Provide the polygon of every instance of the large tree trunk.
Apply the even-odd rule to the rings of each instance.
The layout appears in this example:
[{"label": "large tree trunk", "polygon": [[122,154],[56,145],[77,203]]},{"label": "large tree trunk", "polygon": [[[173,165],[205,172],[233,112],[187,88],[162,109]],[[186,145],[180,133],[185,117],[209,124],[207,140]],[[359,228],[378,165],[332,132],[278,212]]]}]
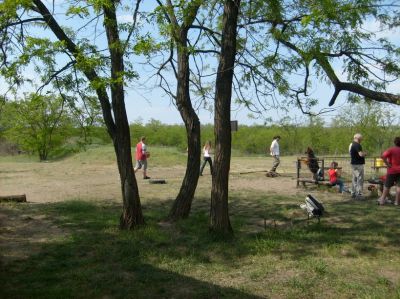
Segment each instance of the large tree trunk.
[{"label": "large tree trunk", "polygon": [[240,0],[226,0],[224,6],[224,12],[222,25],[223,27],[220,57],[216,81],[215,108],[214,128],[215,138],[215,163],[212,184],[210,218],[210,231],[224,235],[233,233],[229,218],[228,203],[229,177],[231,153],[231,133],[230,116],[232,89],[233,72],[236,50],[236,30]]},{"label": "large tree trunk", "polygon": [[185,124],[187,134],[188,150],[187,165],[185,175],[179,192],[169,213],[169,219],[172,221],[188,217],[191,208],[192,202],[197,185],[199,176],[200,160],[200,150],[201,146],[200,135],[200,122],[192,106],[189,91],[189,78],[190,74],[189,67],[189,56],[187,48],[187,29],[180,29],[179,42],[177,49],[178,61],[177,94],[176,101],[178,109]]},{"label": "large tree trunk", "polygon": [[126,133],[121,132],[116,136],[116,140],[114,141],[114,145],[120,177],[122,195],[123,199],[123,210],[120,219],[120,229],[132,229],[139,225],[145,224],[141,208],[141,206],[137,183],[133,169],[131,151],[131,146],[128,121],[125,125],[123,131]]},{"label": "large tree trunk", "polygon": [[116,127],[115,133],[113,139],[120,177],[123,200],[123,211],[120,220],[120,229],[132,229],[139,225],[144,224],[144,219],[142,213],[137,183],[134,173],[132,162],[131,146],[129,125],[127,117],[124,99],[124,83],[123,78],[124,68],[122,46],[120,42],[115,7],[115,2],[112,1],[112,5],[107,5],[103,6],[105,19],[104,24],[106,31],[108,43],[108,47],[111,55],[111,90],[112,106]]}]

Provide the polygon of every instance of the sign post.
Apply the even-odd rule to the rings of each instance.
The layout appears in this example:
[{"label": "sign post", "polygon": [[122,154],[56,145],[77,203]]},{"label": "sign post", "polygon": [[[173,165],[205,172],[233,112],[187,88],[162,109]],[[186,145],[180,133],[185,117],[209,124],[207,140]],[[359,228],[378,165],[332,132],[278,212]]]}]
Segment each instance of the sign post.
[{"label": "sign post", "polygon": [[232,133],[234,131],[238,131],[238,122],[237,120],[233,120],[232,122],[231,120],[231,129]]}]

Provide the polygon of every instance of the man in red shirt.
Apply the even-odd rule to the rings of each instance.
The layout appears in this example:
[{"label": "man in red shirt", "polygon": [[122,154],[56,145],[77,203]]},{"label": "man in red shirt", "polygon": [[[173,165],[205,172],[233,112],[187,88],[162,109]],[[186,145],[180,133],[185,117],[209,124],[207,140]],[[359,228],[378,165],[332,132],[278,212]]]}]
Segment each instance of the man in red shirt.
[{"label": "man in red shirt", "polygon": [[142,168],[143,166],[143,179],[149,179],[151,178],[147,176],[147,157],[149,156],[149,152],[147,152],[147,148],[145,142],[146,138],[144,137],[145,136],[141,137],[140,141],[136,146],[136,165],[134,169],[134,170],[136,174],[137,170]]},{"label": "man in red shirt", "polygon": [[380,205],[383,205],[385,203],[385,199],[389,192],[391,187],[396,183],[397,187],[396,194],[396,198],[395,205],[400,205],[400,137],[395,137],[394,142],[395,146],[388,149],[382,154],[382,158],[387,167],[387,176],[383,192],[379,200]]}]

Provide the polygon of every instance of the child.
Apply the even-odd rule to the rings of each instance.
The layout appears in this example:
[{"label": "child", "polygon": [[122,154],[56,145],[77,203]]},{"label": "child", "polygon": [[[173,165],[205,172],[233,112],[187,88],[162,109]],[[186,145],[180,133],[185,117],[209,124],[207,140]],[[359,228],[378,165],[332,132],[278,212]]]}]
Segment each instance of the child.
[{"label": "child", "polygon": [[333,161],[330,166],[330,168],[328,172],[330,180],[330,182],[333,186],[338,185],[339,187],[339,193],[343,193],[344,191],[344,184],[342,180],[340,179],[339,178],[341,174],[341,170],[342,169],[338,168],[338,163],[334,161]]}]

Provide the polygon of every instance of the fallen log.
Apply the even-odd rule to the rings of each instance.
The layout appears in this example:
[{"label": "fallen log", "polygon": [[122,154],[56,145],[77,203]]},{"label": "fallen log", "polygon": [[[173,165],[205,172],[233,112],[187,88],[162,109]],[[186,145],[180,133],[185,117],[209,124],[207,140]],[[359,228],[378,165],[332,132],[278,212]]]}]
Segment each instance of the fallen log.
[{"label": "fallen log", "polygon": [[26,202],[26,195],[24,194],[22,195],[16,195],[0,196],[0,202]]}]

